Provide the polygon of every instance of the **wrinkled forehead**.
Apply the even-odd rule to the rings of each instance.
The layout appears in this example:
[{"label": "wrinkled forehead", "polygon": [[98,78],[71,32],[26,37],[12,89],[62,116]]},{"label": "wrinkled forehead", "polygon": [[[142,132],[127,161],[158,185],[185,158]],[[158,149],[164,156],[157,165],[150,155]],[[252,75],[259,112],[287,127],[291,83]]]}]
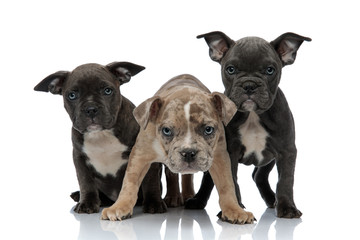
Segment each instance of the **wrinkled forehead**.
[{"label": "wrinkled forehead", "polygon": [[81,84],[87,86],[107,85],[111,84],[112,85],[116,85],[116,81],[114,81],[114,77],[110,72],[100,65],[92,64],[88,64],[86,65],[80,66],[73,71],[69,76],[69,80],[67,80],[73,84]]},{"label": "wrinkled forehead", "polygon": [[214,105],[211,98],[210,94],[199,91],[193,91],[189,90],[184,92],[169,100],[164,109],[161,119],[161,121],[172,121],[178,125],[189,122],[198,124],[216,121],[216,114]]},{"label": "wrinkled forehead", "polygon": [[276,53],[270,43],[269,43],[265,40],[261,38],[255,37],[246,37],[237,41],[235,46],[233,47],[234,51],[232,51],[231,50],[230,57],[238,57],[242,59],[247,58],[250,60],[255,59],[260,59],[270,57],[275,57]]}]

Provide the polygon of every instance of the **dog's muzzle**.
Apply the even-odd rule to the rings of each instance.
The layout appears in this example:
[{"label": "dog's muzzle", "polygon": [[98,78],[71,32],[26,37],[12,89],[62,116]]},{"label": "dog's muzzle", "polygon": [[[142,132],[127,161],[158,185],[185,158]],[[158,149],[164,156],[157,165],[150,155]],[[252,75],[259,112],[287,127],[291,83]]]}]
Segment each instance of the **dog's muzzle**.
[{"label": "dog's muzzle", "polygon": [[194,162],[196,160],[196,156],[198,151],[195,149],[190,148],[186,148],[179,152],[181,156],[182,160],[188,163]]},{"label": "dog's muzzle", "polygon": [[270,98],[268,93],[267,88],[261,79],[253,78],[244,78],[234,82],[234,83],[229,94],[230,99],[237,105],[239,111],[245,111],[243,112],[252,111],[261,111],[268,107]]}]

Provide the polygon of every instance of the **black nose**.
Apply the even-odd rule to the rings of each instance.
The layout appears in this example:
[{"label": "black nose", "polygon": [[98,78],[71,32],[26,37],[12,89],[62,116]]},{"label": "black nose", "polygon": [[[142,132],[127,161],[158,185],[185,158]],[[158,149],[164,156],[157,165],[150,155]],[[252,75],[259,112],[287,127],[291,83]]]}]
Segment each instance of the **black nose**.
[{"label": "black nose", "polygon": [[85,111],[87,116],[91,118],[93,118],[97,115],[98,111],[98,108],[93,106],[90,106],[86,108]]},{"label": "black nose", "polygon": [[245,81],[247,82],[243,83],[242,87],[246,92],[246,94],[253,94],[258,87],[256,83],[251,81]]},{"label": "black nose", "polygon": [[188,148],[183,150],[180,153],[181,157],[182,155],[182,160],[189,163],[194,161],[197,153],[197,150]]}]

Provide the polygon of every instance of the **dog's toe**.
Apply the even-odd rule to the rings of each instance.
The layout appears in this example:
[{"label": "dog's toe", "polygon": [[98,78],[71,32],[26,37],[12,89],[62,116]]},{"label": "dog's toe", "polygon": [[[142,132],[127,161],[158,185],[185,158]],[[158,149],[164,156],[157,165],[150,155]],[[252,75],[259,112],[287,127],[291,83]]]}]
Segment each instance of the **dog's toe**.
[{"label": "dog's toe", "polygon": [[222,221],[228,222],[234,224],[251,224],[255,222],[256,220],[254,216],[251,212],[244,211],[243,209],[235,209],[231,210],[226,210],[219,213],[218,216]]},{"label": "dog's toe", "polygon": [[95,213],[99,212],[100,208],[100,204],[98,203],[90,202],[84,201],[86,202],[81,202],[75,205],[74,210],[77,213],[86,213],[88,214]]},{"label": "dog's toe", "polygon": [[276,216],[280,218],[290,218],[288,219],[295,218],[300,218],[302,216],[302,212],[297,209],[297,208],[292,206],[286,207],[277,206],[276,209]]},{"label": "dog's toe", "polygon": [[146,213],[152,213],[150,214],[158,213],[162,213],[167,212],[167,206],[165,202],[161,198],[160,200],[146,201],[144,201],[143,208],[143,212]]},{"label": "dog's toe", "polygon": [[168,208],[169,207],[178,207],[184,205],[183,199],[181,195],[179,196],[165,196],[164,200]]},{"label": "dog's toe", "polygon": [[107,208],[103,209],[102,213],[101,214],[101,220],[108,220],[113,221],[124,220],[130,218],[131,218],[132,214],[130,210],[130,212],[120,208],[112,206],[112,207]]},{"label": "dog's toe", "polygon": [[185,208],[188,209],[204,209],[207,203],[208,202],[204,202],[199,199],[195,197],[191,198],[190,198],[185,201]]}]

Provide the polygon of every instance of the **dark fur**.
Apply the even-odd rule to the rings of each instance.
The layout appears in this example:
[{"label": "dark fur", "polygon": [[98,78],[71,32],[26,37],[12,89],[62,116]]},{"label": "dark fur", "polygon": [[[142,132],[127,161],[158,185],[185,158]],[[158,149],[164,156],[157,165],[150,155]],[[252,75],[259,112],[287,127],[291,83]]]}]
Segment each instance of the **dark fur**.
[{"label": "dark fur", "polygon": [[[291,33],[286,33],[269,43],[260,38],[253,37],[243,38],[236,42],[221,32],[214,32],[198,36],[199,39],[204,37],[210,48],[210,57],[221,64],[222,79],[225,87],[225,94],[238,106],[238,112],[226,128],[227,146],[232,163],[232,172],[239,204],[243,207],[237,180],[238,162],[248,165],[252,164],[256,166],[252,176],[259,190],[261,195],[268,207],[276,207],[277,216],[287,218],[298,218],[303,214],[296,208],[293,198],[294,173],[297,150],[295,144],[295,129],[293,117],[283,92],[278,87],[280,80],[282,67],[293,63],[298,49],[304,40],[311,41],[311,39]],[[245,123],[249,115],[245,102],[249,97],[255,104],[254,112],[259,116],[261,126],[268,132],[265,149],[262,151],[263,159],[260,163],[254,154],[244,157],[245,149],[239,131],[240,126]],[[205,172],[199,192],[194,197],[185,203],[187,208],[204,208],[214,185],[209,174]],[[279,174],[279,180],[277,185],[276,194],[271,190],[268,180],[269,173],[276,163]],[[228,66],[234,66],[236,72],[230,75],[227,70]],[[273,74],[266,74],[266,69],[270,66],[276,70]]]},{"label": "dark fur", "polygon": [[[74,201],[79,202],[75,207],[74,211],[80,213],[93,213],[99,211],[100,206],[107,206],[112,204],[116,199],[121,188],[127,164],[122,165],[117,171],[115,176],[108,174],[105,176],[101,175],[92,165],[88,164],[89,158],[83,151],[84,141],[84,136],[88,131],[89,126],[93,124],[100,125],[102,129],[113,129],[113,134],[121,143],[129,148],[122,153],[122,158],[128,161],[130,152],[135,142],[139,130],[139,126],[134,118],[132,113],[135,107],[129,100],[121,95],[119,87],[130,80],[131,76],[134,76],[145,68],[128,62],[115,62],[105,66],[94,64],[87,64],[79,66],[73,72],[60,71],[50,75],[40,82],[33,90],[48,92],[55,94],[63,95],[64,101],[64,106],[70,117],[73,123],[72,131],[73,157],[75,167],[80,188],[80,192],[75,192],[70,195]],[[162,200],[154,197],[160,195],[161,197],[161,192],[154,194],[154,191],[159,191],[159,188],[145,183],[142,188],[143,192],[139,190],[139,199],[138,203],[142,203],[142,195],[144,195],[144,212],[149,212],[153,213],[166,211],[166,206]],[[153,164],[147,175],[149,182],[161,184],[160,180],[161,168],[161,164]],[[113,92],[109,95],[104,94],[104,88],[111,88]],[[77,95],[76,100],[70,100],[68,95],[73,93]]]}]

